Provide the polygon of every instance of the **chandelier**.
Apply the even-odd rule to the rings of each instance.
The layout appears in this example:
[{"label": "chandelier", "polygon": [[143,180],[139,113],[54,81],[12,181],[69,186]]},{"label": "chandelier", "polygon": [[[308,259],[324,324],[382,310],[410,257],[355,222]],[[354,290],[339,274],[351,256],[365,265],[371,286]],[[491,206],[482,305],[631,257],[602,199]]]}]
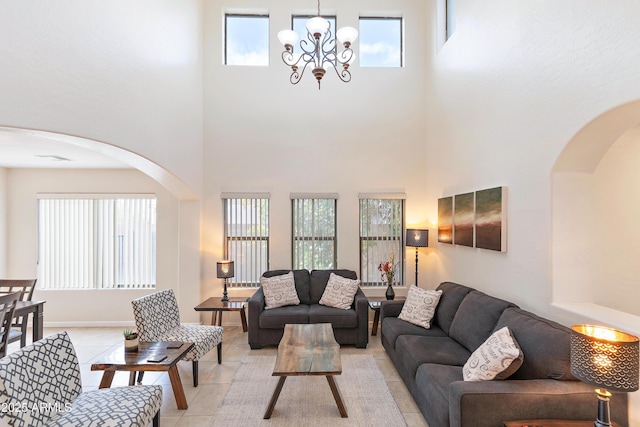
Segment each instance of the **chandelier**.
[{"label": "chandelier", "polygon": [[337,53],[336,39],[332,38],[331,26],[330,22],[320,16],[320,1],[318,0],[317,15],[306,22],[307,35],[306,39],[302,39],[299,44],[301,52],[294,52],[293,48],[299,38],[298,34],[292,30],[283,30],[278,33],[278,38],[285,48],[282,54],[283,62],[292,69],[289,82],[296,85],[301,79],[306,69],[311,68],[313,74],[317,80],[319,90],[321,80],[329,68],[333,68],[340,79],[344,82],[349,82],[351,78],[349,67],[356,57],[350,45],[357,39],[358,31],[352,27],[344,27],[337,30],[336,35],[337,39],[344,47],[343,52]]}]

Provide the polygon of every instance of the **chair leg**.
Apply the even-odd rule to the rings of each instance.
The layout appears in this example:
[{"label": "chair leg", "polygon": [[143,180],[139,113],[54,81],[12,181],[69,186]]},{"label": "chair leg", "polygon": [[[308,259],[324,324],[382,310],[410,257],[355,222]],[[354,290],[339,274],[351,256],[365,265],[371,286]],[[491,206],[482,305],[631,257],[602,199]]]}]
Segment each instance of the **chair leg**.
[{"label": "chair leg", "polygon": [[198,385],[198,362],[197,360],[193,360],[192,363],[193,381],[194,387],[197,387]]},{"label": "chair leg", "polygon": [[222,343],[219,343],[217,347],[218,364],[221,364],[222,358]]},{"label": "chair leg", "polygon": [[158,410],[158,411],[154,417],[153,420],[153,427],[160,427],[160,410]]},{"label": "chair leg", "polygon": [[144,375],[144,371],[139,371],[138,373],[138,377],[137,382],[138,384],[142,384],[142,380]]}]

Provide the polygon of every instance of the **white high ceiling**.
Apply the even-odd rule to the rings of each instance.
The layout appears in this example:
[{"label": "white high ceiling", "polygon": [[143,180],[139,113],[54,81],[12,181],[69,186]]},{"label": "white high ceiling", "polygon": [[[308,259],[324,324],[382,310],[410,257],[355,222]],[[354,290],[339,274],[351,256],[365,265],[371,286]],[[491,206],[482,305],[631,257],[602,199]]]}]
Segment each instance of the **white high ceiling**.
[{"label": "white high ceiling", "polygon": [[[130,166],[114,158],[104,154],[69,144],[26,134],[0,131],[0,167],[9,168],[108,168],[130,168]],[[67,161],[58,158],[70,159]]]}]

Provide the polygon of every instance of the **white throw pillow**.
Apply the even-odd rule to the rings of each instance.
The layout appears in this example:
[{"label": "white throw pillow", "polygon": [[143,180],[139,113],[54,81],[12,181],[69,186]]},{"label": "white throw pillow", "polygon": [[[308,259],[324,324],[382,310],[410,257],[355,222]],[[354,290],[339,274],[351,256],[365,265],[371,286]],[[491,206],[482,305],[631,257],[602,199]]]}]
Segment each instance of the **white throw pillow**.
[{"label": "white throw pillow", "polygon": [[293,271],[291,271],[284,275],[269,277],[270,278],[262,277],[259,279],[265,296],[265,309],[270,309],[290,305],[299,305],[300,303],[295,286],[294,276]]},{"label": "white throw pillow", "polygon": [[328,282],[321,298],[319,304],[346,310],[351,308],[355,295],[358,290],[360,282],[358,279],[348,279],[331,272]]},{"label": "white throw pillow", "polygon": [[522,364],[524,357],[517,343],[506,326],[494,332],[480,347],[474,351],[465,364],[463,368],[463,379],[466,381],[480,381],[497,379],[499,380],[507,378],[517,371]]},{"label": "white throw pillow", "polygon": [[435,313],[435,310],[442,294],[441,290],[436,291],[420,288],[416,286],[411,286],[408,291],[408,295],[400,314],[398,318],[427,329],[430,329],[430,323]]}]

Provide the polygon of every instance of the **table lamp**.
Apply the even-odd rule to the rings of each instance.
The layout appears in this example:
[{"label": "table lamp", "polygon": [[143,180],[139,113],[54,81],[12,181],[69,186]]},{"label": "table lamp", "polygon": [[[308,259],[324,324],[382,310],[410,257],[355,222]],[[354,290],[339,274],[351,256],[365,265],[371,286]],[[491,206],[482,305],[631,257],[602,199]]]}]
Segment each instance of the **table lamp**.
[{"label": "table lamp", "polygon": [[571,339],[571,371],[578,379],[598,387],[595,391],[598,399],[598,406],[597,419],[594,425],[598,427],[611,426],[609,403],[611,395],[610,391],[625,392],[632,392],[639,389],[639,343],[637,337],[614,329],[601,326],[583,325],[573,325]]},{"label": "table lamp", "polygon": [[415,286],[418,286],[418,247],[428,247],[428,230],[422,229],[406,229],[406,247],[416,247],[415,251],[416,255],[415,260]]},{"label": "table lamp", "polygon": [[223,294],[222,301],[229,301],[227,290],[227,279],[233,277],[234,277],[234,260],[225,260],[217,262],[217,278],[224,278],[224,289]]}]

